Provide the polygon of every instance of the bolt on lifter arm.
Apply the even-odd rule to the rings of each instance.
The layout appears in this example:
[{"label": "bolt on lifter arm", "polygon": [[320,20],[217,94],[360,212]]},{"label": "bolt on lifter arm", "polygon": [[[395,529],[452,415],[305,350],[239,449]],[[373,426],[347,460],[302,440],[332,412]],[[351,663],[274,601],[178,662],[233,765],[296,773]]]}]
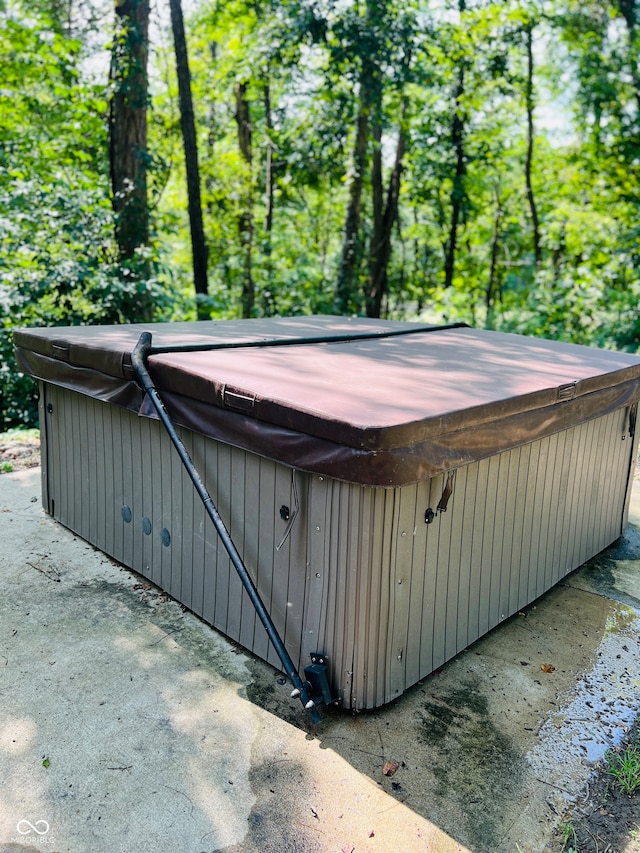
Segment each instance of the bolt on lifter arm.
[{"label": "bolt on lifter arm", "polygon": [[143,391],[147,394],[180,457],[185,469],[190,477],[248,595],[282,663],[284,669],[294,688],[292,696],[299,697],[304,707],[309,713],[313,723],[319,723],[321,719],[314,701],[310,695],[310,685],[301,679],[245,565],[217,509],[172,422],[147,370],[146,360],[152,349],[152,335],[143,331],[132,353],[132,364]]}]

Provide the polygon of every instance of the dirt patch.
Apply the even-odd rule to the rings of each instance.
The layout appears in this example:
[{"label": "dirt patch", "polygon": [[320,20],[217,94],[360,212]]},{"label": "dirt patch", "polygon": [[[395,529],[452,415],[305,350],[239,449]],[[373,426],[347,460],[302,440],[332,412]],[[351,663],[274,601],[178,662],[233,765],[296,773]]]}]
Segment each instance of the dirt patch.
[{"label": "dirt patch", "polygon": [[501,835],[501,819],[508,802],[518,797],[523,776],[524,758],[506,735],[499,730],[491,718],[488,698],[480,692],[480,685],[471,681],[464,681],[450,689],[423,702],[423,710],[417,713],[418,739],[434,749],[433,764],[436,782],[433,792],[434,796],[457,801],[474,851],[494,851],[498,849]]},{"label": "dirt patch", "polygon": [[[558,851],[565,853],[640,853],[640,792],[630,796],[622,792],[614,777],[607,770],[608,764],[606,758],[599,765],[597,774],[591,782],[586,802],[574,807],[565,815],[558,831]],[[621,754],[629,744],[637,744],[640,736],[640,729],[637,721],[616,751]]]},{"label": "dirt patch", "polygon": [[40,438],[37,430],[11,430],[0,434],[0,474],[8,473],[38,466],[41,460],[40,453]]}]

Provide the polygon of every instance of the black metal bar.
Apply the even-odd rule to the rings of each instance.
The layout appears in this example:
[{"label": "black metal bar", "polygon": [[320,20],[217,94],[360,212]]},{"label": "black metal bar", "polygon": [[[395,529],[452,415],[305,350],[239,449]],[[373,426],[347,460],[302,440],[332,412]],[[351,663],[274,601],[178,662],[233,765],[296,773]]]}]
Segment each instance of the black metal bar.
[{"label": "black metal bar", "polygon": [[294,686],[293,696],[299,697],[314,723],[320,722],[320,716],[315,704],[308,691],[308,685],[303,682],[298,673],[257,590],[225,525],[172,422],[147,370],[146,359],[152,351],[152,335],[143,331],[132,353],[132,364],[144,392],[148,395],[201,499],[208,514],[266,631],[281,661],[285,671]]},{"label": "black metal bar", "polygon": [[419,333],[427,333],[459,328],[470,328],[467,323],[454,323],[446,325],[415,327],[407,329],[397,329],[384,332],[362,332],[350,334],[322,335],[321,336],[266,339],[245,341],[228,341],[224,342],[191,344],[156,347],[150,346],[146,355],[148,356],[166,353],[180,353],[212,351],[226,349],[273,347],[327,343],[336,343],[374,339],[381,339]]}]

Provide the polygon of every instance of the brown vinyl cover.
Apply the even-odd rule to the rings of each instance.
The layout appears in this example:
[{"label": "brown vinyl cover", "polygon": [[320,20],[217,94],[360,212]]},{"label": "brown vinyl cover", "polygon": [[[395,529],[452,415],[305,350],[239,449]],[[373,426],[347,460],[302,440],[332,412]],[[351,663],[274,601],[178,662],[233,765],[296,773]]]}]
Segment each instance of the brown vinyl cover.
[{"label": "brown vinyl cover", "polygon": [[[154,417],[152,408],[135,383],[130,356],[142,330],[152,332],[154,347],[341,335],[345,337],[364,333],[379,336],[361,340],[151,355],[148,369],[175,423],[211,437],[301,469],[364,485],[397,487],[493,455],[636,402],[640,397],[640,356],[472,328],[436,328],[390,321],[328,317],[302,317],[255,320],[23,329],[13,335],[21,369],[38,378]],[[385,333],[405,329],[411,333],[385,338]]]}]

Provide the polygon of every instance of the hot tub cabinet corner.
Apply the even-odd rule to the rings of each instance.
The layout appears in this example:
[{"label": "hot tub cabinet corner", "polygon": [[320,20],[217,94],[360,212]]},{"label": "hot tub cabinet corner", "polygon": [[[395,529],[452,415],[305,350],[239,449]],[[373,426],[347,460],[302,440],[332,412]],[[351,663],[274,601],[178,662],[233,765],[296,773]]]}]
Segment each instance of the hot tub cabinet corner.
[{"label": "hot tub cabinet corner", "polygon": [[[316,651],[326,658],[331,692],[346,709],[374,708],[392,700],[504,620],[527,605],[624,532],[637,443],[634,429],[637,397],[634,379],[617,404],[606,404],[604,412],[558,429],[539,430],[539,436],[454,466],[443,465],[415,482],[385,485],[354,482],[257,453],[183,425],[178,430],[222,517],[295,664],[302,670]],[[241,585],[161,424],[126,405],[118,405],[41,375],[42,482],[44,507],[53,517],[109,555],[150,580],[222,633],[276,667],[281,665],[247,595]]]}]

